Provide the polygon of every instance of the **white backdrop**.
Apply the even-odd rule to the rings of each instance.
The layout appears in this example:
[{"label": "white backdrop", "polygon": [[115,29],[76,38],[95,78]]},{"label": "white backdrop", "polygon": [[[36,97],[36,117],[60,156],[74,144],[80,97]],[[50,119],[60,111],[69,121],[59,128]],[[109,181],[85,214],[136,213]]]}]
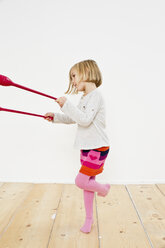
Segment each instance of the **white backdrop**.
[{"label": "white backdrop", "polygon": [[[164,70],[165,66],[165,15],[165,4],[163,0],[154,0],[127,1],[117,0],[110,1],[86,0],[81,1],[73,0],[46,0],[0,0],[0,73],[11,78],[14,82],[56,97],[66,96],[76,105],[83,92],[76,96],[63,94],[69,86],[68,73],[72,65],[82,60],[89,59],[95,59],[102,73],[103,81],[100,90],[104,96],[106,106],[107,126],[107,131],[110,141],[110,151],[105,164],[103,173],[95,177],[99,182],[120,183],[165,183],[165,175],[165,78]],[[0,111],[0,182],[44,182],[73,183],[80,167],[80,151],[73,148],[76,131],[76,124],[52,124],[42,118]],[[10,86],[6,87],[0,86],[0,106],[7,108],[44,115],[47,112],[61,112],[59,106],[54,100]]]}]

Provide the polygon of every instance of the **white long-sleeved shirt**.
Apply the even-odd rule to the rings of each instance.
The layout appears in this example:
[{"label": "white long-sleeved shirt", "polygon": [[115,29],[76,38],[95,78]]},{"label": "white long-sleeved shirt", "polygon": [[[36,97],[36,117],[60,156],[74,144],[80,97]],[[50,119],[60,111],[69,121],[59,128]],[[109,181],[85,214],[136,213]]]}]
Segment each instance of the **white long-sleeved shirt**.
[{"label": "white long-sleeved shirt", "polygon": [[106,133],[105,111],[105,107],[103,98],[101,92],[96,88],[90,92],[86,96],[82,96],[77,106],[73,104],[67,99],[64,104],[60,109],[64,114],[60,113],[54,113],[53,123],[58,123],[73,124],[77,123],[77,131],[75,140],[74,144],[74,148],[79,149],[95,149],[104,146],[110,146],[109,139]]}]

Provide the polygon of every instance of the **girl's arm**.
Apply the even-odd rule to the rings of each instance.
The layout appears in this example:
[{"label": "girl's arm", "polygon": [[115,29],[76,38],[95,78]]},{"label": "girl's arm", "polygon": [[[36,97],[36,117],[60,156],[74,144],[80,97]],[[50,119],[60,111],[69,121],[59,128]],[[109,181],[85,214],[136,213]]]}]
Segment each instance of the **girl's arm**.
[{"label": "girl's arm", "polygon": [[60,123],[71,124],[75,124],[76,122],[70,118],[70,117],[65,114],[58,113],[54,113],[54,117],[52,123]]}]

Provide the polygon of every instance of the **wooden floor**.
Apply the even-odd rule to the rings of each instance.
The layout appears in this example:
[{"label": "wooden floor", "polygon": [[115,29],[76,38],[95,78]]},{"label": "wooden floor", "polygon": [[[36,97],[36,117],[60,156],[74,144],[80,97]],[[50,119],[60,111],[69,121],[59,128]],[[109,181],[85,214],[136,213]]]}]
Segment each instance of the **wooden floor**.
[{"label": "wooden floor", "polygon": [[85,218],[85,213],[83,197],[83,191],[75,185],[59,184],[44,184],[22,183],[0,183],[0,248],[80,248],[165,248],[165,184],[119,185],[112,185],[109,194],[105,197],[99,197],[95,192],[94,205],[94,221],[91,232],[87,234],[83,233],[78,229],[83,225]]}]

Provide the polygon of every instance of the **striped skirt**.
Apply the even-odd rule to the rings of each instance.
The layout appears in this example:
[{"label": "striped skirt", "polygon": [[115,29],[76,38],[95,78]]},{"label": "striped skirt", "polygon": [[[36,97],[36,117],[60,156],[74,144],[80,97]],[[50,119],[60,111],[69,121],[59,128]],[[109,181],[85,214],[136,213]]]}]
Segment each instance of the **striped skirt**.
[{"label": "striped skirt", "polygon": [[107,157],[109,150],[110,147],[109,146],[107,147],[102,147],[94,149],[84,150],[80,150],[80,157],[81,167],[79,171],[80,172],[89,176],[94,176],[98,174],[102,173],[105,161]]}]

